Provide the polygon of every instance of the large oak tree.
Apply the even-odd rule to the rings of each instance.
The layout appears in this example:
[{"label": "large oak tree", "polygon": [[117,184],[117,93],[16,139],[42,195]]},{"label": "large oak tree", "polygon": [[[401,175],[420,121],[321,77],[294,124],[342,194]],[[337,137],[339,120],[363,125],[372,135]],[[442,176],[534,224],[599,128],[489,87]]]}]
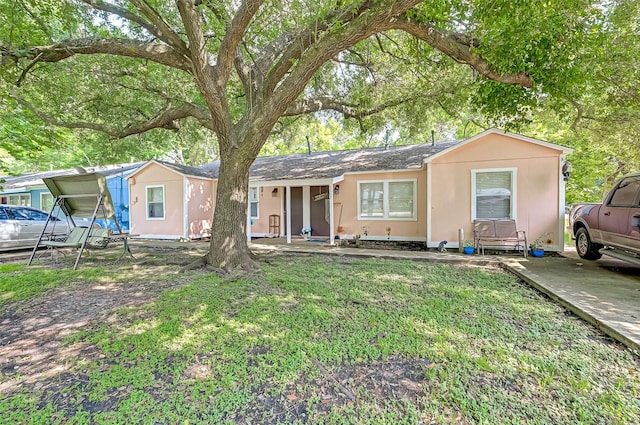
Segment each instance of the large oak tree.
[{"label": "large oak tree", "polygon": [[[365,87],[376,89],[375,69],[411,58],[416,73],[437,75],[437,63],[464,67],[474,85],[474,100],[483,104],[488,114],[523,114],[543,96],[570,94],[586,69],[578,65],[604,24],[599,2],[582,0],[537,1],[489,0],[324,0],[310,1],[288,0],[130,0],[0,1],[3,22],[0,39],[5,90],[11,92],[11,102],[3,101],[20,112],[28,111],[51,125],[105,133],[112,142],[178,128],[186,121],[214,134],[219,147],[220,172],[210,251],[205,262],[225,270],[253,265],[246,240],[249,168],[280,119],[329,109],[355,119],[407,101],[406,95],[367,105],[362,96],[357,102],[350,94]],[[327,80],[332,78],[331,63],[342,63],[351,71],[328,89]],[[392,52],[399,47],[405,54],[405,59]]]}]

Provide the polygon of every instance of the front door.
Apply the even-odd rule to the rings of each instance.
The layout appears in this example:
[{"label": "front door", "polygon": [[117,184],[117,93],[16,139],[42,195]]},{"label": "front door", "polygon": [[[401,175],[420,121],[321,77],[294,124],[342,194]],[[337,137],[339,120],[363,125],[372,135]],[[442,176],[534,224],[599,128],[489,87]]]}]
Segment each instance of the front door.
[{"label": "front door", "polygon": [[[290,214],[291,218],[291,235],[294,236],[298,235],[301,233],[303,225],[303,198],[302,187],[291,187],[291,211],[286,211],[284,212]],[[286,218],[285,220],[285,229],[286,227]]]},{"label": "front door", "polygon": [[316,236],[330,236],[329,215],[329,208],[328,203],[330,202],[328,193],[329,187],[327,186],[311,186],[310,189],[311,200],[310,211],[310,219],[312,231],[312,235]]}]

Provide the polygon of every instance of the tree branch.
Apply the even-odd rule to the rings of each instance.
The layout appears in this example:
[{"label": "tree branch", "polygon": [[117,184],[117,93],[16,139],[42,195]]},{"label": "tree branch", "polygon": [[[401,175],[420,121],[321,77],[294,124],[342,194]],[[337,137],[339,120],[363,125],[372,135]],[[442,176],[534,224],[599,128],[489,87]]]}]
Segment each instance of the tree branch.
[{"label": "tree branch", "polygon": [[148,5],[139,5],[140,1],[132,0],[132,3],[146,16],[151,20],[151,23],[126,9],[102,0],[80,0],[82,1],[95,9],[103,11],[120,17],[124,19],[137,24],[148,31],[153,36],[167,44],[183,52],[187,51],[185,43],[179,37]]},{"label": "tree branch", "polygon": [[453,90],[445,90],[431,93],[422,92],[418,95],[407,96],[391,100],[380,104],[374,107],[366,109],[360,109],[358,105],[344,102],[328,97],[320,97],[313,99],[305,99],[292,103],[283,114],[283,116],[294,116],[326,110],[332,110],[342,114],[347,119],[351,118],[358,120],[381,112],[387,109],[392,108],[419,98],[434,97],[447,93],[453,93]]},{"label": "tree branch", "polygon": [[[308,50],[305,55],[301,55],[304,50],[299,51],[300,58],[286,77],[280,83],[269,101],[269,105],[262,109],[280,114],[284,112],[287,108],[305,88],[307,83],[321,66],[340,52],[377,33],[392,29],[397,25],[395,16],[403,13],[421,1],[419,0],[402,0],[398,1],[388,0],[390,1],[375,2],[375,7],[365,1],[364,7],[354,12],[352,8],[350,14],[357,13],[357,16],[345,15],[341,28],[337,30],[328,32],[320,40],[315,39],[321,36],[314,34],[308,41],[310,45],[313,40],[313,48]],[[279,61],[281,65],[286,60],[290,67],[294,61],[285,53]],[[294,45],[299,46],[296,41]]]},{"label": "tree branch", "polygon": [[252,80],[251,69],[245,60],[239,47],[233,62],[236,70],[244,88],[246,93],[250,96],[250,94],[254,92],[254,87],[252,87]]},{"label": "tree branch", "polygon": [[44,121],[50,124],[61,127],[72,129],[87,129],[101,132],[115,138],[122,138],[136,134],[140,134],[153,129],[164,129],[177,130],[176,121],[190,117],[197,119],[200,124],[209,129],[213,130],[210,113],[205,107],[191,103],[184,103],[178,107],[172,107],[170,103],[163,111],[161,111],[155,116],[143,122],[133,123],[121,129],[102,124],[91,122],[78,121],[74,122],[67,122],[59,119],[38,109],[26,100],[19,97],[14,92],[10,95],[14,99],[21,105],[27,108]]},{"label": "tree branch", "polygon": [[433,24],[422,24],[411,20],[403,16],[398,18],[393,28],[402,30],[424,41],[436,49],[444,53],[454,59],[469,65],[482,75],[489,79],[502,83],[519,85],[530,89],[533,85],[533,81],[526,73],[522,72],[515,74],[500,74],[492,70],[490,66],[482,57],[471,52],[469,45],[478,43],[463,35],[457,34],[447,34],[442,31],[437,29]]},{"label": "tree branch", "polygon": [[37,59],[41,62],[58,62],[78,54],[104,54],[130,57],[148,60],[174,68],[190,72],[191,65],[187,58],[179,54],[171,47],[160,44],[127,39],[82,38],[78,39],[68,40],[48,46],[34,46],[25,53],[19,54],[12,50],[1,48],[0,53],[3,57],[7,57],[16,60],[23,58]]},{"label": "tree branch", "polygon": [[161,40],[182,52],[186,54],[188,51],[186,44],[180,37],[165,21],[148,3],[146,0],[131,0],[135,7],[145,16],[150,20],[154,27],[155,33],[152,33],[155,35]]},{"label": "tree branch", "polygon": [[262,0],[243,0],[231,22],[228,27],[221,44],[216,63],[219,77],[223,79],[222,85],[225,86],[229,78],[234,59],[238,51],[238,47],[245,33],[246,29],[263,2]]},{"label": "tree branch", "polygon": [[191,60],[193,64],[192,70],[211,113],[219,143],[221,151],[236,146],[233,134],[233,122],[225,90],[226,80],[219,78],[218,69],[210,64],[205,39],[203,34],[197,9],[191,0],[175,0],[189,41],[189,49]]}]

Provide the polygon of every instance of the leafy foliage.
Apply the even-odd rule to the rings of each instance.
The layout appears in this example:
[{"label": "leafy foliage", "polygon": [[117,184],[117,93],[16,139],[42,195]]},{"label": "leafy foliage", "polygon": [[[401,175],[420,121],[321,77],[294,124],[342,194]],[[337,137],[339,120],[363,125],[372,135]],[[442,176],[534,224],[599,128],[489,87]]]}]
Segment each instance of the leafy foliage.
[{"label": "leafy foliage", "polygon": [[[5,23],[0,31],[2,93],[8,125],[0,129],[1,155],[36,165],[50,159],[53,152],[61,151],[64,162],[119,162],[165,155],[196,166],[218,155],[223,164],[214,227],[211,251],[226,257],[207,261],[238,265],[250,262],[241,232],[247,220],[230,221],[247,213],[231,194],[240,193],[241,204],[246,199],[248,166],[258,154],[300,149],[313,135],[321,149],[389,143],[425,142],[437,131],[440,140],[492,126],[518,130],[537,125],[537,114],[555,112],[576,132],[588,127],[578,138],[595,142],[612,121],[621,124],[611,133],[630,149],[614,149],[618,172],[636,165],[632,139],[637,133],[633,118],[637,113],[637,4],[627,0],[606,3],[590,0],[526,1],[488,0],[388,1],[376,2],[323,0],[312,4],[295,0],[227,3],[158,0],[152,3],[138,0],[106,2],[89,0],[54,2],[23,0],[0,3],[0,18]],[[41,121],[68,129],[48,138]],[[9,147],[16,134],[28,134],[33,127],[33,138]],[[230,237],[240,249],[220,251]],[[34,149],[46,153],[38,158],[28,156]],[[304,114],[316,114],[314,118],[294,119]],[[108,136],[88,136],[100,131]]]}]

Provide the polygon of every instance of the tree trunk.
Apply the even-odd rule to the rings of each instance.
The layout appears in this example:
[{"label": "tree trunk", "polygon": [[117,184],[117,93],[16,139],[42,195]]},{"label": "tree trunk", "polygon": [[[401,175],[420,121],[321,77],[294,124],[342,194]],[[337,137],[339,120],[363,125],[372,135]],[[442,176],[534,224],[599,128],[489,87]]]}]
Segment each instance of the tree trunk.
[{"label": "tree trunk", "polygon": [[247,243],[247,208],[249,173],[250,161],[243,160],[237,149],[232,153],[222,154],[221,158],[215,208],[214,212],[210,250],[205,259],[207,264],[228,272],[235,269],[241,269],[250,271],[257,267],[257,263],[253,259]]}]

